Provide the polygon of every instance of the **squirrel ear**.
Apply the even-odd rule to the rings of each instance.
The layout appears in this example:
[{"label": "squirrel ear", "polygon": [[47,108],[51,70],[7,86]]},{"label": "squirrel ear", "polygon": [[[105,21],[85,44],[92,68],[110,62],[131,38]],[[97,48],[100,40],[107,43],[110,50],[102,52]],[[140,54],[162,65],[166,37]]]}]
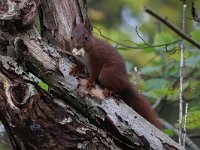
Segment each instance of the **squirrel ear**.
[{"label": "squirrel ear", "polygon": [[86,28],[87,30],[88,28],[89,33],[92,33],[93,27],[89,19],[87,18],[84,22],[84,24]]}]

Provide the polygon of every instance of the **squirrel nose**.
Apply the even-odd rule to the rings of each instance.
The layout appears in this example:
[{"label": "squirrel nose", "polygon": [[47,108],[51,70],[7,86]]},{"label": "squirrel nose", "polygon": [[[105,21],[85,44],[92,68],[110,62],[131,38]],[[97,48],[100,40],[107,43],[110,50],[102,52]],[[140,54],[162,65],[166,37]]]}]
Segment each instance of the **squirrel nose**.
[{"label": "squirrel nose", "polygon": [[83,45],[81,41],[77,41],[75,42],[74,43],[74,48],[77,48],[78,50],[84,47],[83,46]]},{"label": "squirrel nose", "polygon": [[79,50],[80,49],[84,46],[78,45],[76,45],[75,48]]}]

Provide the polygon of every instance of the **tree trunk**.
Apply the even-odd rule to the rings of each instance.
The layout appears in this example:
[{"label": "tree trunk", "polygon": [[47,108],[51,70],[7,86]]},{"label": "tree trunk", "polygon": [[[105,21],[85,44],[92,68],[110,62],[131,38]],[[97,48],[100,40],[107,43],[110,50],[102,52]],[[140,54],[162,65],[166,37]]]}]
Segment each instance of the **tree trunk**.
[{"label": "tree trunk", "polygon": [[[67,52],[71,50],[70,38],[73,20],[76,19],[77,23],[83,22],[87,17],[87,13],[86,0],[40,0],[23,0],[19,1],[9,0],[4,0],[0,6],[0,98],[0,118],[9,136],[11,145],[14,150],[28,150],[37,149],[41,150],[50,149],[54,150],[71,149],[97,149],[101,150],[112,149],[156,149],[160,150],[165,149],[184,149],[175,142],[144,119],[120,100],[112,97],[105,100],[100,87],[92,90],[88,91],[85,85],[87,79],[83,77],[74,77],[69,75],[69,70],[73,65],[74,58]],[[39,9],[40,31],[36,31],[34,21]],[[48,84],[49,88],[48,92],[42,89],[37,85],[42,85],[40,79],[44,82]]]}]

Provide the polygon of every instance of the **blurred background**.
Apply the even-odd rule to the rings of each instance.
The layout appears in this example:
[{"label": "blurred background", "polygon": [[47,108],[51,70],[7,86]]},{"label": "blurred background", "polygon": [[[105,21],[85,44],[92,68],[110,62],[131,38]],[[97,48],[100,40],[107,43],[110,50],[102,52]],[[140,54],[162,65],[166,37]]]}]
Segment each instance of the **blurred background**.
[{"label": "blurred background", "polygon": [[[179,96],[179,71],[181,38],[161,23],[153,18],[148,14],[144,12],[144,7],[149,7],[167,20],[181,29],[182,17],[182,2],[179,0],[88,0],[88,13],[94,27],[94,35],[108,42],[118,49],[126,61],[127,69],[129,73],[131,82],[135,84],[136,77],[134,71],[134,67],[137,67],[140,75],[139,84],[143,95],[147,97],[157,111],[160,118],[161,118],[168,122],[169,124],[178,128],[178,112],[179,108],[178,104]],[[184,83],[183,87],[184,91],[184,108],[186,101],[189,105],[189,110],[187,122],[187,136],[190,137],[200,148],[200,76],[200,50],[194,47],[189,43],[185,42],[185,52]],[[200,24],[192,20],[191,11],[191,0],[187,0],[187,34],[200,43]],[[169,130],[164,127],[163,131],[178,142],[177,137],[173,130]],[[0,150],[8,150],[7,142],[2,140],[0,146]],[[200,1],[195,1],[197,7],[200,11]],[[5,136],[4,134],[0,135],[1,137]],[[164,45],[162,46],[155,46],[157,45]],[[174,44],[168,44],[174,42]]]},{"label": "blurred background", "polygon": [[[150,8],[157,13],[176,26],[181,30],[182,24],[182,2],[179,0],[88,0],[88,10],[89,16],[94,26],[94,34],[103,40],[107,41],[119,50],[125,59],[132,84],[136,79],[134,72],[134,67],[137,67],[140,72],[139,84],[141,88],[143,95],[148,98],[157,111],[160,117],[178,129],[178,115],[179,107],[178,103],[179,97],[179,78],[180,50],[181,38],[160,22],[144,12],[144,7]],[[189,43],[185,41],[185,52],[184,75],[184,83],[183,87],[184,91],[184,109],[186,102],[189,104],[189,111],[187,121],[187,131],[188,135],[194,142],[200,146],[200,79],[200,50],[195,48]],[[192,2],[191,0],[187,0],[187,10],[186,14],[187,20],[186,25],[187,34],[200,43],[200,24],[194,21],[193,21],[191,12]],[[177,137],[172,130],[164,129],[162,130],[177,141]],[[195,1],[196,8],[200,10],[200,1]],[[174,42],[176,43],[166,46],[166,44]],[[163,45],[159,47],[153,47],[156,45]]]}]

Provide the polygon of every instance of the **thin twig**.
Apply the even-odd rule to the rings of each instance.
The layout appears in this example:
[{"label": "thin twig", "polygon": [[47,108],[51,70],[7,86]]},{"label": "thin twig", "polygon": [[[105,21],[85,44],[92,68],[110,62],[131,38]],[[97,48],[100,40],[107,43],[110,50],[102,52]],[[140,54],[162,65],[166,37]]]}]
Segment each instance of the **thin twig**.
[{"label": "thin twig", "polygon": [[140,76],[140,72],[137,67],[134,67],[134,71],[135,79],[134,84],[136,85],[138,92],[139,95],[141,95],[141,90],[139,82]]},{"label": "thin twig", "polygon": [[[183,141],[184,137],[183,132],[182,122],[183,118],[182,120],[183,112],[183,73],[184,67],[183,69],[184,65],[184,41],[183,39],[181,46],[180,61],[180,88],[179,103],[179,143],[182,147],[184,144],[184,139]],[[182,25],[182,31],[185,35],[186,31],[186,9],[187,5],[185,3],[187,2],[183,1],[183,10]]]},{"label": "thin twig", "polygon": [[189,134],[188,136],[193,139],[197,139],[196,138],[200,139],[200,134]]},{"label": "thin twig", "polygon": [[159,98],[152,106],[153,109],[155,109],[161,104],[164,99],[166,99],[166,96]]},{"label": "thin twig", "polygon": [[[162,126],[173,131],[175,135],[179,136],[177,135],[179,135],[179,131],[172,125],[163,119],[159,118],[159,120]],[[193,150],[199,150],[200,148],[199,149],[198,145],[195,144],[191,139],[192,138],[189,138],[186,134],[186,141],[187,147],[188,145],[190,149]]]},{"label": "thin twig", "polygon": [[[146,49],[152,47],[162,47],[166,46],[164,47],[175,44],[176,43],[180,42],[180,40],[173,41],[169,43],[157,45],[151,45],[145,42],[145,43],[143,44],[147,46],[136,46],[138,47],[134,46],[129,46],[118,42],[102,34],[101,29],[99,29],[95,27],[95,28],[99,33],[99,35],[105,39],[110,41],[116,44],[126,48],[137,49]],[[134,43],[135,45],[135,43],[136,42],[128,41]],[[138,36],[142,39],[139,35]],[[138,45],[140,44],[136,44],[137,45]]]},{"label": "thin twig", "polygon": [[[146,45],[150,47],[164,47],[162,46],[169,47],[167,46],[175,44],[181,41],[183,40],[177,40],[170,43],[163,44],[155,45],[151,45],[145,41],[139,33],[138,28],[138,26],[136,26],[136,32],[138,36],[144,43]],[[167,49],[167,48],[166,47],[166,49]]]},{"label": "thin twig", "polygon": [[183,145],[185,147],[186,133],[187,120],[188,112],[188,103],[186,103],[185,112],[184,126],[184,132]]},{"label": "thin twig", "polygon": [[[101,29],[96,28],[98,31],[100,36],[107,40],[112,42],[116,44],[115,48],[123,50],[128,48],[135,49],[147,49],[151,47],[165,47],[165,51],[168,52],[172,52],[176,53],[175,52],[180,50],[180,48],[177,48],[173,50],[168,50],[167,46],[168,47],[170,45],[172,45],[180,42],[181,41],[183,40],[177,40],[173,41],[170,43],[163,44],[157,45],[151,45],[146,42],[141,36],[137,30],[138,30],[138,27],[136,27],[136,32],[138,36],[144,43],[143,45],[137,43],[129,40],[124,40],[124,41],[133,43],[134,44],[138,46],[139,47],[130,46],[120,43],[102,34]],[[185,47],[185,48],[188,47],[188,48],[192,46],[193,45],[188,45],[186,46]],[[148,46],[145,46],[146,45]]]},{"label": "thin twig", "polygon": [[[142,67],[147,65],[154,61],[159,55],[158,54],[158,53],[156,53],[155,56],[154,55],[151,59],[141,66]],[[170,51],[168,50],[166,50],[166,53],[170,54],[174,54],[179,51],[180,51],[181,48],[180,47],[175,49],[174,49]],[[191,47],[193,45],[188,45],[183,47],[185,48],[183,49]],[[120,47],[117,48],[120,49]]]},{"label": "thin twig", "polygon": [[148,44],[142,37],[139,33],[138,28],[138,26],[136,26],[136,32],[138,36],[146,45],[150,46],[152,46]]},{"label": "thin twig", "polygon": [[159,15],[152,10],[146,7],[145,9],[144,7],[145,12],[146,12],[154,17],[164,24],[177,34],[187,41],[200,50],[200,44],[196,41],[194,40],[189,36],[181,31],[175,26],[170,23],[164,18]]}]

